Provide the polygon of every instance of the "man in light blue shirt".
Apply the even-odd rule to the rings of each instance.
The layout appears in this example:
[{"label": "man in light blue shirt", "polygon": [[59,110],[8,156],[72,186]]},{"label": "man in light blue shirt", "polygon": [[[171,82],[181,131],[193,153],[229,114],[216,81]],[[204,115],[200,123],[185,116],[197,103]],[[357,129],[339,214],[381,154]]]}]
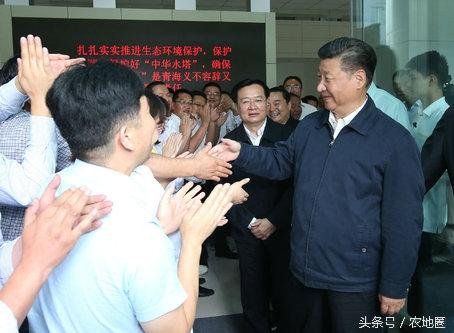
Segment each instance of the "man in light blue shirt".
[{"label": "man in light blue shirt", "polygon": [[411,127],[408,115],[408,112],[404,104],[398,99],[389,93],[387,91],[377,87],[373,81],[367,91],[367,92],[374,102],[377,108],[399,123],[403,126],[408,130],[411,131]]},{"label": "man in light blue shirt", "polygon": [[[131,179],[131,173],[150,158],[150,153],[157,136],[156,124],[150,114],[147,100],[143,93],[143,85],[138,76],[129,68],[108,62],[102,62],[85,67],[76,67],[62,74],[54,83],[47,95],[47,103],[62,135],[67,141],[76,160],[74,164],[60,172],[62,180],[60,191],[76,186],[86,186],[94,194],[103,193],[113,202],[113,208],[99,229],[82,237],[67,258],[56,268],[42,288],[28,316],[32,332],[170,332],[187,332],[191,329],[195,314],[198,280],[197,268],[202,243],[214,229],[231,205],[228,186],[217,186],[201,207],[199,201],[185,200],[189,211],[170,206],[160,222],[166,225],[162,219],[184,221],[180,226],[182,246],[178,267],[175,262],[172,244],[145,205],[147,192],[137,186],[137,179]],[[150,173],[142,176],[143,183],[151,182]],[[163,200],[172,201],[168,191]]]}]

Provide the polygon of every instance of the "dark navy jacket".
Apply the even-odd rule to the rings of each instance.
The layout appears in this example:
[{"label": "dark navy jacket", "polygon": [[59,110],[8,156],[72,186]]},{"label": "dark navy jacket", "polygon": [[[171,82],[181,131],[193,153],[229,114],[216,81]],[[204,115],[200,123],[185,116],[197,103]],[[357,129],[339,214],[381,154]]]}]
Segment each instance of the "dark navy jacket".
[{"label": "dark navy jacket", "polygon": [[424,193],[424,181],[418,149],[409,132],[377,108],[369,97],[367,103],[350,124],[342,129],[334,142],[328,120],[329,112],[324,110],[309,115],[303,119],[287,141],[277,143],[274,148],[255,147],[242,144],[240,156],[233,164],[255,174],[272,179],[283,179],[294,176],[294,183],[291,271],[307,287],[347,292],[359,292],[376,291],[390,298],[404,298],[416,264],[422,226],[422,201]]}]

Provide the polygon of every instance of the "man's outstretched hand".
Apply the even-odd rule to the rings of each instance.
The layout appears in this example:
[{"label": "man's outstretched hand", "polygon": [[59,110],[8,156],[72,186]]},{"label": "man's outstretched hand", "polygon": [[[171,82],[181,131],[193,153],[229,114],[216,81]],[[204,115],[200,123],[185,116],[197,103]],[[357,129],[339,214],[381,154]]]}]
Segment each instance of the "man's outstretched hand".
[{"label": "man's outstretched hand", "polygon": [[238,142],[233,140],[227,139],[222,139],[222,141],[217,145],[210,150],[210,154],[215,157],[223,160],[227,162],[237,159],[239,155],[241,148],[241,144]]}]

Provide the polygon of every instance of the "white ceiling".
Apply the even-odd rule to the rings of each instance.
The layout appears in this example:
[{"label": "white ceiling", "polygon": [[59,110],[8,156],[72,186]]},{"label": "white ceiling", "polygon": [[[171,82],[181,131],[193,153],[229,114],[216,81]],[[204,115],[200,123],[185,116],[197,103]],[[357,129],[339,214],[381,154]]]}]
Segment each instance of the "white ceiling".
[{"label": "white ceiling", "polygon": [[[271,11],[276,13],[278,17],[282,17],[317,16],[322,17],[327,16],[347,19],[350,11],[350,0],[271,0]],[[198,10],[214,10],[237,11],[247,11],[249,7],[249,0],[196,0],[196,5]],[[174,0],[116,0],[117,8],[151,8],[174,9]],[[88,7],[92,7],[92,0],[29,0],[32,5],[69,6]],[[0,3],[4,3],[4,0],[0,0]]]}]

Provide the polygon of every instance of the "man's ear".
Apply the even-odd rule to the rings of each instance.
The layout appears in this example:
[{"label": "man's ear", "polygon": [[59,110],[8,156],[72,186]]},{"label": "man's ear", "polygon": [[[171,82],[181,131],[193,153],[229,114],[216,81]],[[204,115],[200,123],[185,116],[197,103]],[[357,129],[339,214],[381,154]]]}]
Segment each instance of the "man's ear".
[{"label": "man's ear", "polygon": [[133,151],[135,148],[135,144],[134,137],[132,134],[132,128],[128,126],[124,125],[120,129],[117,135],[118,135],[118,141],[121,146],[125,149],[129,151]]},{"label": "man's ear", "polygon": [[436,75],[430,74],[428,77],[429,81],[429,85],[430,87],[434,86],[438,86],[438,77]]},{"label": "man's ear", "polygon": [[[354,78],[357,84],[357,89],[361,89],[367,85],[367,78],[366,73],[363,69],[359,69],[353,74],[354,76]],[[367,91],[367,88],[366,89]]]}]

